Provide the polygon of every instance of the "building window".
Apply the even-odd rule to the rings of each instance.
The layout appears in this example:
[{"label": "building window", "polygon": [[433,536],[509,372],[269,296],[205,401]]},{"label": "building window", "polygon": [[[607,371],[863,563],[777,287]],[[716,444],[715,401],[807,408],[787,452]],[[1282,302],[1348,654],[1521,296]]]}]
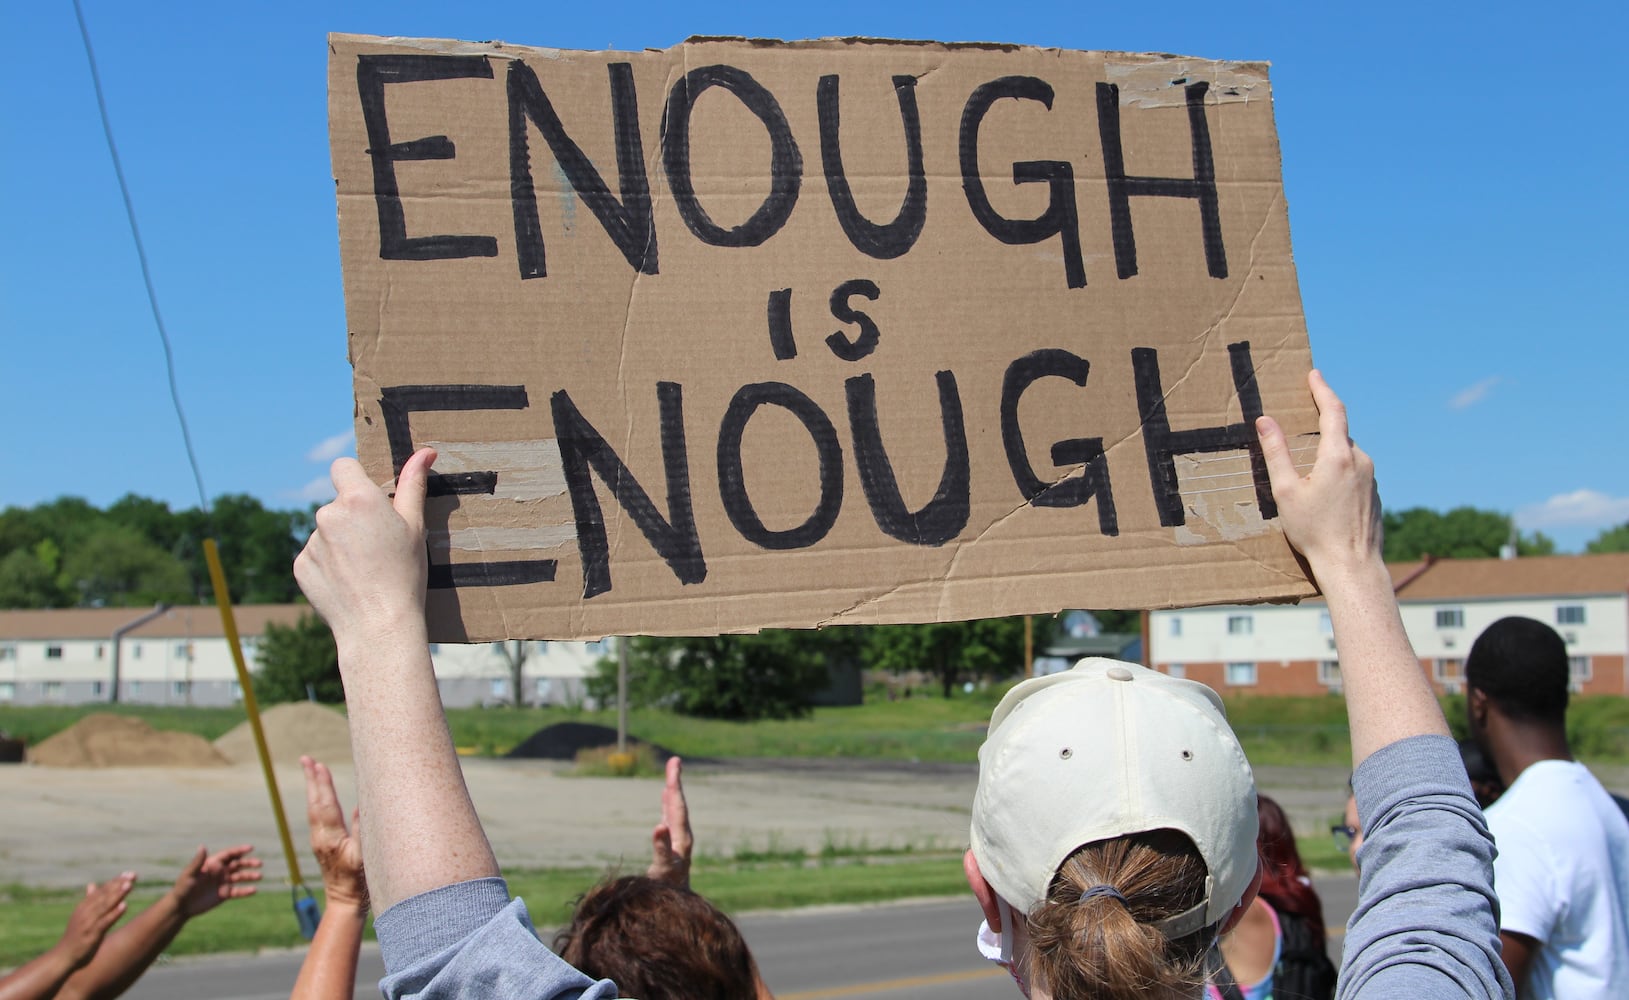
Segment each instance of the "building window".
[{"label": "building window", "polygon": [[104,681],[97,680],[92,682],[92,692],[93,696],[101,696],[104,692]]},{"label": "building window", "polygon": [[63,659],[63,647],[59,644],[51,644],[46,646],[45,655],[46,659]]},{"label": "building window", "polygon": [[1328,610],[1320,611],[1319,626],[1320,634],[1324,636],[1329,636],[1333,635],[1333,631],[1331,615]]},{"label": "building window", "polygon": [[535,696],[540,702],[548,700],[552,690],[552,682],[550,678],[543,677],[535,678]]},{"label": "building window", "polygon": [[1592,679],[1592,659],[1588,656],[1570,656],[1568,660],[1569,668],[1569,681],[1575,691]]},{"label": "building window", "polygon": [[128,695],[133,698],[137,696],[141,693],[142,682],[138,681],[130,681],[126,682]]},{"label": "building window", "polygon": [[192,652],[191,643],[187,642],[184,642],[175,644],[174,655],[176,659],[190,659]]},{"label": "building window", "polygon": [[1168,675],[1174,678],[1185,678],[1185,665],[1181,663],[1172,663],[1167,665],[1166,671]]},{"label": "building window", "polygon": [[1342,684],[1338,660],[1324,660],[1319,662],[1318,679],[1320,684],[1332,688],[1339,688]]},{"label": "building window", "polygon": [[172,693],[178,697],[184,697],[189,694],[191,682],[186,680],[177,680],[172,682]]},{"label": "building window", "polygon": [[143,648],[141,643],[137,642],[132,644],[131,652],[133,659],[141,659]]},{"label": "building window", "polygon": [[43,684],[43,695],[46,701],[57,701],[61,699],[62,693],[62,686],[61,682],[55,681],[48,681]]},{"label": "building window", "polygon": [[5,681],[7,682],[0,682],[0,702],[12,702],[15,698],[15,682]]},{"label": "building window", "polygon": [[16,652],[17,646],[13,643],[0,643],[0,661],[11,660],[16,659]]},{"label": "building window", "polygon": [[1463,669],[1463,660],[1456,658],[1446,658],[1434,660],[1434,679],[1440,683],[1451,686],[1452,689],[1457,691],[1464,678]]},{"label": "building window", "polygon": [[1226,665],[1226,684],[1230,686],[1254,686],[1257,682],[1257,667],[1255,662],[1231,662]]},{"label": "building window", "polygon": [[1174,638],[1182,636],[1182,622],[1180,617],[1176,616],[1172,616],[1169,620],[1169,636]]},{"label": "building window", "polygon": [[230,693],[233,700],[239,702],[242,698],[242,687],[240,682],[233,680],[230,684]]},{"label": "building window", "polygon": [[1232,635],[1253,635],[1253,620],[1251,615],[1244,615],[1232,615],[1227,618],[1227,634]]},{"label": "building window", "polygon": [[1438,629],[1462,628],[1464,624],[1463,608],[1438,608],[1435,613],[1435,624]]},{"label": "building window", "polygon": [[1585,607],[1581,605],[1563,605],[1556,608],[1556,621],[1558,625],[1582,625],[1586,623]]},{"label": "building window", "polygon": [[494,698],[503,698],[507,696],[508,686],[506,679],[492,679],[490,682],[490,696]]},{"label": "building window", "polygon": [[101,643],[97,643],[95,646],[95,658],[99,660],[105,658],[105,644]]}]

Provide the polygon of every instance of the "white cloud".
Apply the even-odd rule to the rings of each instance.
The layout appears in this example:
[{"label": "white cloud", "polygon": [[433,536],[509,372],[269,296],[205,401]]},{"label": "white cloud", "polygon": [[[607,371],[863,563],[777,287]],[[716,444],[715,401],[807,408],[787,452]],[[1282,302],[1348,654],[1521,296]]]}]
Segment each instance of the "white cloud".
[{"label": "white cloud", "polygon": [[1451,409],[1458,410],[1464,410],[1482,401],[1503,379],[1499,376],[1490,376],[1479,381],[1455,394],[1450,400],[1448,404]]},{"label": "white cloud", "polygon": [[1518,509],[1515,515],[1518,525],[1525,529],[1548,528],[1573,526],[1587,528],[1606,527],[1629,520],[1629,497],[1612,497],[1595,490],[1581,489],[1572,492],[1555,495],[1540,503]]},{"label": "white cloud", "polygon": [[355,434],[353,429],[325,439],[308,451],[305,457],[307,461],[315,463],[328,463],[352,451],[355,443]]},{"label": "white cloud", "polygon": [[311,480],[299,489],[282,491],[281,497],[286,500],[297,501],[308,503],[326,503],[334,499],[335,493],[330,477],[325,474]]}]

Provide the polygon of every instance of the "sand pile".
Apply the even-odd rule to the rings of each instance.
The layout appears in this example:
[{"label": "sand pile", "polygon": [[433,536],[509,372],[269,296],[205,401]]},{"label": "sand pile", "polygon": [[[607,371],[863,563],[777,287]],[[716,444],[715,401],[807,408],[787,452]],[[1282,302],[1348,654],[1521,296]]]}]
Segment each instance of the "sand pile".
[{"label": "sand pile", "polygon": [[[578,751],[616,745],[618,731],[607,726],[578,722],[565,722],[551,725],[537,731],[504,756],[511,758],[574,760]],[[650,744],[657,760],[663,762],[673,756],[672,752],[656,744]],[[644,742],[630,735],[627,743],[631,746],[642,746]]]},{"label": "sand pile", "polygon": [[[278,704],[261,713],[261,720],[271,758],[274,763],[296,764],[302,753],[326,764],[349,763],[352,759],[348,722],[342,712],[313,702],[302,701]],[[245,721],[215,741],[214,748],[232,764],[248,764],[257,762],[257,755],[250,724]]]},{"label": "sand pile", "polygon": [[110,767],[186,767],[217,766],[227,763],[206,740],[196,734],[157,730],[138,718],[96,712],[29,749],[29,762],[51,767],[105,768]]}]

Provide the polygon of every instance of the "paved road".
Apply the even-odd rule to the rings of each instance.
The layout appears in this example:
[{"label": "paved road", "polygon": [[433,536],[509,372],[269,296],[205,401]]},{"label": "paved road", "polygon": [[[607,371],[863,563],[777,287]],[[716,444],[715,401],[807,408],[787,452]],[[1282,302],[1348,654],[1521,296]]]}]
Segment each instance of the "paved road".
[{"label": "paved road", "polygon": [[[961,899],[902,903],[865,907],[836,907],[744,916],[739,922],[767,980],[780,1000],[977,1000],[1018,996],[1002,971],[979,957],[971,942],[981,917],[971,897]],[[134,1000],[280,1000],[288,995],[302,957],[298,952],[258,956],[222,956],[182,962],[152,971],[126,995]],[[1317,879],[1329,925],[1336,930],[1330,953],[1339,960],[1339,930],[1356,902],[1356,877],[1342,873]],[[378,997],[374,984],[383,972],[376,947],[364,951],[356,998]]]}]

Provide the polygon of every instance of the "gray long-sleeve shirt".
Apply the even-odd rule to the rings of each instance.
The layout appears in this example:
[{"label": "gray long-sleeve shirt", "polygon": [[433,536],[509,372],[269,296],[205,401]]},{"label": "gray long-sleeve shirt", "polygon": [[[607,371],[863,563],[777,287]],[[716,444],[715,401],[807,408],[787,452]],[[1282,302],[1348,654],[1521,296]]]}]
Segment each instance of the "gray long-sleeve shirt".
[{"label": "gray long-sleeve shirt", "polygon": [[[1348,926],[1338,996],[1371,1000],[1513,997],[1511,982],[1500,958],[1496,900],[1492,887],[1493,843],[1471,792],[1455,743],[1444,737],[1421,736],[1394,743],[1371,756],[1355,771],[1354,785],[1366,835],[1362,850],[1359,903]],[[471,996],[504,1000],[610,1000],[618,995],[609,981],[593,982],[539,942],[522,899],[509,900],[504,881],[493,878],[450,885],[403,901],[380,915],[375,925],[388,975],[379,984],[387,999],[446,1000]]]}]

